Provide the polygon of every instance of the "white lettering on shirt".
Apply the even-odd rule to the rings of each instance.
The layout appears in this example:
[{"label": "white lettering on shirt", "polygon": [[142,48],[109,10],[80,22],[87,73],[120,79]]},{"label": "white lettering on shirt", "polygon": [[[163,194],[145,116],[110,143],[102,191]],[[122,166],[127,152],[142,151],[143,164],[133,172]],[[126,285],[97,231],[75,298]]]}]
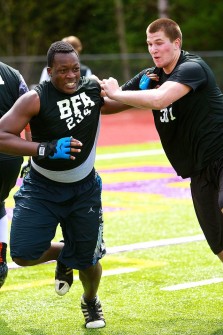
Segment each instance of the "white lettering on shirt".
[{"label": "white lettering on shirt", "polygon": [[85,117],[86,116],[91,114],[91,109],[95,104],[95,102],[91,100],[91,98],[84,92],[83,92],[79,94],[81,95],[76,95],[72,97],[69,99],[65,99],[57,102],[57,104],[59,108],[60,114],[60,118],[62,119],[66,119],[68,130],[72,129],[76,124],[81,122]]},{"label": "white lettering on shirt", "polygon": [[177,118],[173,116],[172,110],[172,106],[168,106],[170,107],[165,108],[161,110],[160,109],[161,117],[160,115],[160,120],[163,124],[165,122],[167,123],[176,119]]}]

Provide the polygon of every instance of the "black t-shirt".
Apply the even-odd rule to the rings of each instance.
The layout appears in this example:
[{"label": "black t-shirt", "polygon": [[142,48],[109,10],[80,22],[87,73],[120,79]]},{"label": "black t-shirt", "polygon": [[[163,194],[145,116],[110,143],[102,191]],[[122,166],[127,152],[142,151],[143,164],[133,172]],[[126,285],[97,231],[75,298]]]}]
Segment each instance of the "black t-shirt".
[{"label": "black t-shirt", "polygon": [[44,168],[56,171],[68,170],[79,166],[85,161],[90,153],[95,141],[95,139],[99,125],[100,110],[104,101],[100,95],[101,89],[99,84],[97,81],[84,77],[83,76],[80,80],[78,89],[72,94],[66,94],[59,91],[49,82],[45,81],[35,87],[36,90],[40,98],[40,109],[39,114],[30,121],[32,136],[33,141],[40,142],[46,142],[72,136],[83,143],[83,147],[81,148],[81,152],[75,155],[76,159],[74,160],[67,160],[61,159],[53,160],[46,158],[39,160],[35,157],[33,157],[35,163]]},{"label": "black t-shirt", "polygon": [[[1,62],[0,63],[0,118],[10,109],[19,97],[23,94],[28,91],[28,88],[23,78],[19,72],[15,69]],[[0,154],[0,159],[2,160],[18,158],[18,157],[13,156],[1,153]]]},{"label": "black t-shirt", "polygon": [[[150,81],[149,89],[155,89],[157,85],[161,85],[167,81],[172,81],[184,84],[189,86],[193,89],[183,97],[162,110],[153,110],[155,125],[160,137],[165,152],[170,162],[178,174],[184,178],[197,174],[203,168],[207,166],[210,162],[223,156],[223,95],[216,83],[214,75],[212,71],[206,63],[198,56],[182,51],[177,64],[172,73],[166,75],[162,69],[156,68],[149,69],[158,74],[160,82]],[[148,69],[145,69],[121,87],[124,90],[139,90],[139,82],[141,77]]]}]

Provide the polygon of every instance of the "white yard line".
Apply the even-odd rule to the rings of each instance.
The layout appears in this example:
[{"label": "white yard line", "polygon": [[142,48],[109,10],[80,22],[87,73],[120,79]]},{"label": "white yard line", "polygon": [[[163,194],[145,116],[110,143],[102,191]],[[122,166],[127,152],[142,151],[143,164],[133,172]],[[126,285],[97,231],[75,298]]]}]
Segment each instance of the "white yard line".
[{"label": "white yard line", "polygon": [[164,153],[163,149],[155,149],[153,150],[148,150],[132,152],[131,151],[127,152],[118,153],[104,154],[97,154],[96,156],[96,160],[105,160],[109,159],[122,158],[135,157],[146,156],[159,155],[164,154]]},{"label": "white yard line", "polygon": [[223,278],[211,278],[213,279],[209,279],[195,282],[191,282],[179,284],[162,288],[161,289],[161,290],[168,291],[173,291],[186,289],[195,287],[209,285],[211,284],[223,282]]},{"label": "white yard line", "polygon": [[[123,252],[128,252],[143,249],[173,245],[188,243],[199,241],[203,241],[205,239],[203,235],[190,236],[175,238],[158,240],[127,245],[112,247],[107,247],[107,254],[113,254]],[[183,283],[161,288],[160,290],[167,291],[174,291],[192,288],[195,287],[209,285],[217,283],[223,282],[223,278],[213,278],[210,279],[194,282]],[[140,268],[133,268],[122,268],[107,270],[103,271],[103,276],[109,276],[128,273],[135,272],[140,270]],[[8,268],[11,269],[21,268],[13,262],[8,264]],[[78,276],[74,276],[74,280],[78,280]],[[54,262],[56,261],[46,262],[45,264]]]},{"label": "white yard line", "polygon": [[166,246],[171,245],[187,243],[205,240],[204,235],[200,234],[200,235],[191,236],[175,238],[158,240],[145,242],[138,243],[134,244],[126,245],[121,246],[107,247],[107,254],[113,254],[121,252],[133,251],[135,250],[146,249],[156,247]]},{"label": "white yard line", "polygon": [[[175,238],[158,240],[154,241],[144,242],[133,244],[125,245],[121,246],[107,247],[107,254],[113,254],[123,252],[136,251],[134,250],[146,249],[156,247],[166,246],[171,245],[187,243],[204,240],[204,236],[202,235],[194,235],[196,236],[191,236]],[[7,264],[9,269],[13,269],[20,268],[20,266],[19,266],[13,262]],[[54,262],[56,261],[52,261],[50,262],[46,262],[46,264],[49,263]]]}]

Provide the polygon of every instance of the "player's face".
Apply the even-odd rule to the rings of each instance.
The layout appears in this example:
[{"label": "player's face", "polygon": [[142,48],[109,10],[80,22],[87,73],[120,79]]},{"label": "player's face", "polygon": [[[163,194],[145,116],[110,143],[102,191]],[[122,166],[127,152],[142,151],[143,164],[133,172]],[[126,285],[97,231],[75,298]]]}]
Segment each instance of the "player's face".
[{"label": "player's face", "polygon": [[51,76],[51,81],[55,88],[64,93],[71,94],[73,94],[77,89],[80,78],[80,65],[79,60],[75,52],[71,52],[73,53],[61,53],[55,54],[53,65],[49,70],[50,78]]},{"label": "player's face", "polygon": [[150,53],[155,64],[158,68],[163,68],[166,73],[170,73],[173,69],[174,68],[179,57],[180,49],[180,40],[178,39],[172,42],[170,40],[161,29],[160,31],[153,33],[149,33],[147,30],[147,41],[149,53]]}]

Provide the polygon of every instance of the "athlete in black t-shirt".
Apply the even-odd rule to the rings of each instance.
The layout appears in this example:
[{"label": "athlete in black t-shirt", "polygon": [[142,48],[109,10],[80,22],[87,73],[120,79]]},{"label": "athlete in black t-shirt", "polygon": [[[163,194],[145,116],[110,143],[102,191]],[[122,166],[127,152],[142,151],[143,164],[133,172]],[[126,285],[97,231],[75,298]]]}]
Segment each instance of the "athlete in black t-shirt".
[{"label": "athlete in black t-shirt", "polygon": [[[43,82],[21,97],[0,121],[0,151],[11,154],[32,156],[30,170],[23,180],[23,184],[15,196],[15,206],[11,225],[10,244],[11,257],[18,264],[22,266],[34,265],[51,260],[57,260],[55,275],[55,290],[60,295],[67,294],[73,282],[73,269],[79,270],[79,277],[82,283],[84,291],[81,301],[81,308],[84,315],[86,328],[100,328],[105,326],[100,300],[97,296],[102,270],[99,260],[104,256],[105,252],[103,237],[103,220],[101,200],[101,192],[102,188],[101,179],[94,168],[96,146],[100,123],[100,111],[104,101],[101,95],[101,87],[97,81],[84,77],[80,78],[80,64],[78,55],[70,44],[61,40],[52,44],[48,51],[47,57],[50,82]],[[16,137],[28,122],[30,126],[32,135],[32,143]],[[62,226],[63,242],[51,242],[55,235],[58,224]]]},{"label": "athlete in black t-shirt", "polygon": [[[16,156],[0,153],[0,287],[3,285],[7,276],[8,270],[6,258],[7,245],[8,241],[8,220],[6,211],[5,206],[5,202],[11,190],[15,184],[23,161],[23,157]],[[23,94],[29,90],[24,80],[19,72],[15,69],[1,62],[0,63],[0,118],[10,109],[18,98]]]},{"label": "athlete in black t-shirt", "polygon": [[141,108],[152,109],[156,128],[159,134],[165,152],[170,162],[179,176],[191,178],[191,189],[193,201],[198,220],[212,251],[223,261],[223,149],[223,95],[216,83],[215,77],[211,69],[200,57],[181,50],[182,34],[177,22],[165,18],[156,20],[149,25],[146,32],[148,48],[156,67],[142,71],[120,88],[117,82],[114,78],[103,80],[101,86],[109,98],[113,99],[118,102]]}]

